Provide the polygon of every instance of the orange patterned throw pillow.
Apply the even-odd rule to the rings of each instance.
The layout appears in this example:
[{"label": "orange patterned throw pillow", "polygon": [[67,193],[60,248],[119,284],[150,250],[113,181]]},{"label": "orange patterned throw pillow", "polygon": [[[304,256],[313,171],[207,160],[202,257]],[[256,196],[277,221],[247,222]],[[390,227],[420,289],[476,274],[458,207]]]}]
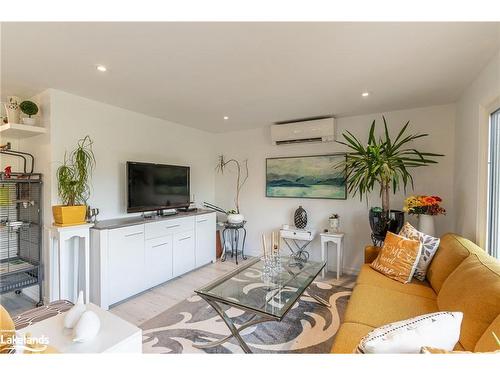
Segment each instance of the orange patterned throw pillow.
[{"label": "orange patterned throw pillow", "polygon": [[411,281],[420,257],[422,245],[420,241],[408,239],[402,236],[397,235],[391,232],[387,232],[383,247],[376,259],[372,262],[371,267],[383,274],[393,279],[402,283],[407,283]]}]

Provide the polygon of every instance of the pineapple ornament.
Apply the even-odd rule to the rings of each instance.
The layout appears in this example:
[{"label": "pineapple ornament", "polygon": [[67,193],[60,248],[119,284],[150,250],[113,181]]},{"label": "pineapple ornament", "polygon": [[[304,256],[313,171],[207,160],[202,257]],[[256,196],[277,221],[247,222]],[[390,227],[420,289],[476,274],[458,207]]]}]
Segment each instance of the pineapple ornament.
[{"label": "pineapple ornament", "polygon": [[298,206],[300,207],[295,211],[294,216],[294,222],[296,227],[300,229],[304,229],[307,225],[307,220],[308,220],[307,216],[307,212],[305,210],[302,206]]}]

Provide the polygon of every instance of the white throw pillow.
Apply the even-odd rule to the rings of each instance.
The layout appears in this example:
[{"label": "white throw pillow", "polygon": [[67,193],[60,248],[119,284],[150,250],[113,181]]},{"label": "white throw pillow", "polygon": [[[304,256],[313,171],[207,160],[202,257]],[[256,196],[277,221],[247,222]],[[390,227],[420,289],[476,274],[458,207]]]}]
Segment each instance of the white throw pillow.
[{"label": "white throw pillow", "polygon": [[361,340],[356,350],[357,353],[376,353],[380,354],[385,353],[412,353],[416,354],[420,353],[422,347],[427,346],[451,351],[459,340],[461,323],[463,316],[463,312],[438,312],[424,315],[410,319],[389,324],[378,328],[372,331]]},{"label": "white throw pillow", "polygon": [[422,243],[421,254],[418,261],[413,277],[419,280],[424,281],[426,276],[427,269],[439,247],[440,242],[440,238],[435,237],[431,236],[419,231],[410,224],[407,221],[398,234],[409,239],[416,240],[420,241]]}]

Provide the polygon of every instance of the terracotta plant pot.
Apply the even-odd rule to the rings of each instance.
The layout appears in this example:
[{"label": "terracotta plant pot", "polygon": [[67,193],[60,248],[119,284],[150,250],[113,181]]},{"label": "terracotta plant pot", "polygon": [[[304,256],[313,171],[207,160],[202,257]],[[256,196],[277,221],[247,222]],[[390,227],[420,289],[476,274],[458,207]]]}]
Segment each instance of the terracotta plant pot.
[{"label": "terracotta plant pot", "polygon": [[66,226],[77,225],[86,223],[86,214],[87,206],[83,205],[71,206],[58,205],[52,207],[53,214],[55,225],[60,226]]}]

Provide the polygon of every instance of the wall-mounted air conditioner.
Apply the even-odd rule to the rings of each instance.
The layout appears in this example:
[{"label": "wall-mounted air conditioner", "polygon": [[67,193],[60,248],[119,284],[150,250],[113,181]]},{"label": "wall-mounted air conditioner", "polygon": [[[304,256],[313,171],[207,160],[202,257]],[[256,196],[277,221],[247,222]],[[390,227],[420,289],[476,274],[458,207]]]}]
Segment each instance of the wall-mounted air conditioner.
[{"label": "wall-mounted air conditioner", "polygon": [[335,140],[335,120],[332,116],[328,118],[325,118],[276,124],[271,126],[271,135],[272,143],[277,145],[303,143],[318,142],[331,142]]}]

